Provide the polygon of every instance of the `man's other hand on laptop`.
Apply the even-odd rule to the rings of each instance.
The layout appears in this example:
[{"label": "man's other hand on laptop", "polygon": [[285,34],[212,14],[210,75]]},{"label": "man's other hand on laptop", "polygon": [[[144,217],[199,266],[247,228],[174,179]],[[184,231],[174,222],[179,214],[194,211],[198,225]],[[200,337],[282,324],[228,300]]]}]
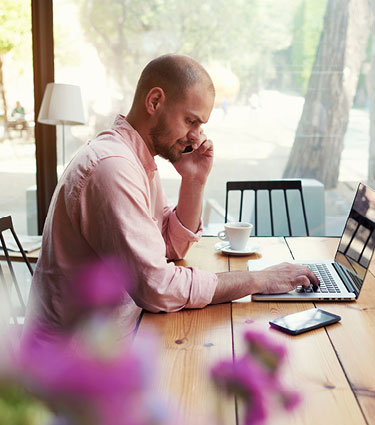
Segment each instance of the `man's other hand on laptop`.
[{"label": "man's other hand on laptop", "polygon": [[314,287],[319,286],[319,280],[311,270],[306,266],[296,265],[285,262],[280,264],[265,268],[261,271],[255,272],[260,274],[257,277],[259,286],[261,289],[258,293],[269,294],[286,293],[298,287],[302,287],[309,288],[311,284]]}]

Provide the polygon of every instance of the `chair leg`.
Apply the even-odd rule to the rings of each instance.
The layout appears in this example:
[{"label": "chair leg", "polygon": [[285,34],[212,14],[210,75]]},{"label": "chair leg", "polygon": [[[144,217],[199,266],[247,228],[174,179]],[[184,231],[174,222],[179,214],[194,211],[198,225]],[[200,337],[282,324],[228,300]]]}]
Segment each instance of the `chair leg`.
[{"label": "chair leg", "polygon": [[254,207],[255,229],[255,236],[258,236],[258,205],[257,190],[255,190],[254,193]]},{"label": "chair leg", "polygon": [[286,190],[284,190],[284,200],[286,209],[287,219],[288,226],[289,236],[292,236],[291,226],[289,210],[288,205]]},{"label": "chair leg", "polygon": [[243,200],[243,191],[241,191],[240,204],[239,220],[240,221],[242,221],[242,216]]},{"label": "chair leg", "polygon": [[308,225],[307,217],[305,207],[302,191],[301,189],[300,194],[302,207],[303,213],[305,224],[306,232],[307,236],[309,236],[309,232]]},{"label": "chair leg", "polygon": [[268,191],[269,199],[269,209],[270,213],[271,229],[271,235],[274,236],[274,227],[273,216],[272,199],[272,190],[270,190]]}]

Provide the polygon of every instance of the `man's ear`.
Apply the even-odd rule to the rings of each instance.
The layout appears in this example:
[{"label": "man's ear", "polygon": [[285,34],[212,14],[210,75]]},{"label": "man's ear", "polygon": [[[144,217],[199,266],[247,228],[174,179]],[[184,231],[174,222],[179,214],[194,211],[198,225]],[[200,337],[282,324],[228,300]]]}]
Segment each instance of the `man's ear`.
[{"label": "man's ear", "polygon": [[165,100],[165,94],[163,89],[159,87],[153,87],[147,94],[145,100],[145,105],[147,112],[151,115],[155,113],[164,102]]}]

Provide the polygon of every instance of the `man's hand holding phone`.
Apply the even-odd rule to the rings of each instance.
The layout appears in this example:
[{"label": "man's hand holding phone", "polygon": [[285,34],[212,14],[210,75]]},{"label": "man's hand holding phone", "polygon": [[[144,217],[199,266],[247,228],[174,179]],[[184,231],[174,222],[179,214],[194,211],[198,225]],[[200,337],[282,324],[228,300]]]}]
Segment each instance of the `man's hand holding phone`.
[{"label": "man's hand holding phone", "polygon": [[197,183],[205,184],[212,167],[214,154],[213,151],[213,142],[207,138],[203,131],[200,135],[200,141],[199,146],[195,143],[186,147],[181,157],[181,159],[173,164],[180,175],[185,179],[190,179]]}]

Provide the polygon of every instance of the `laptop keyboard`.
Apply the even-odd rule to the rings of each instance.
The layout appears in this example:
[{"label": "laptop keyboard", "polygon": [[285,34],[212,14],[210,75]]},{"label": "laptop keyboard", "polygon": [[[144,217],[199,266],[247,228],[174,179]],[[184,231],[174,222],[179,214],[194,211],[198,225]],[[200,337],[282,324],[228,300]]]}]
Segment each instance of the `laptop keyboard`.
[{"label": "laptop keyboard", "polygon": [[314,289],[312,285],[306,288],[302,287],[297,287],[297,292],[307,292],[330,293],[340,293],[339,287],[334,280],[326,264],[303,264],[309,267],[312,271],[318,278],[320,282],[320,286]]}]

